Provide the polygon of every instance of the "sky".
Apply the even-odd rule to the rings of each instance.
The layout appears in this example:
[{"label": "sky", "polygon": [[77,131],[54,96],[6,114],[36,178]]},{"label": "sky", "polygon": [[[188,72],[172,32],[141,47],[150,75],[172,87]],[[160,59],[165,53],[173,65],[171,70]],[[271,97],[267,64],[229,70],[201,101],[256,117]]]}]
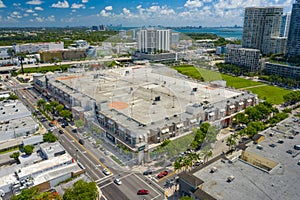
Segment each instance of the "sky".
[{"label": "sky", "polygon": [[0,27],[23,27],[76,26],[109,25],[110,24],[115,26],[121,24],[125,27],[158,26],[199,26],[208,27],[231,26],[237,25],[242,26],[243,22],[244,8],[251,6],[280,6],[284,8],[284,12],[290,12],[293,0],[0,0]]}]

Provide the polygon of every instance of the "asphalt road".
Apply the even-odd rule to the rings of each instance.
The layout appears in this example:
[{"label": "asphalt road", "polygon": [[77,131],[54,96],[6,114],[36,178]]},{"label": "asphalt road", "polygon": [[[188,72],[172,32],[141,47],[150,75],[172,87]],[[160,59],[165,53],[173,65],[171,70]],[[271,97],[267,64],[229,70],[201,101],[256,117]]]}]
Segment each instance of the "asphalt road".
[{"label": "asphalt road", "polygon": [[[150,200],[155,200],[153,199],[159,200],[164,199],[164,194],[154,183],[150,181],[146,178],[138,175],[134,173],[124,173],[119,175],[117,174],[115,175],[111,178],[98,184],[99,188],[105,193],[105,197],[108,199],[117,200],[117,199],[124,200],[126,199],[131,200],[143,200],[141,199]],[[137,195],[137,191],[141,189],[145,189],[149,190],[149,194],[147,195]],[[116,185],[113,181],[116,177],[120,179],[123,183],[120,185]]]}]

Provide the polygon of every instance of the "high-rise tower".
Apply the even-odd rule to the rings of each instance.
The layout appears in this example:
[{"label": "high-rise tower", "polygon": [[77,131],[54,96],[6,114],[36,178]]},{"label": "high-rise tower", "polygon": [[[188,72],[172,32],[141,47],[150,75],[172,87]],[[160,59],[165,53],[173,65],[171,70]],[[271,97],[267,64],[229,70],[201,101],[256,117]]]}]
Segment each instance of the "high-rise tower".
[{"label": "high-rise tower", "polygon": [[149,53],[151,54],[156,53],[160,51],[169,51],[170,49],[170,42],[171,44],[170,37],[171,31],[167,29],[168,30],[162,29],[140,29],[138,33],[138,50],[143,53]]},{"label": "high-rise tower", "polygon": [[280,33],[280,28],[283,11],[283,7],[247,7],[245,9],[244,24],[243,28],[242,45],[244,48],[248,48],[259,49],[264,54],[274,53],[273,40],[274,37],[279,37]]},{"label": "high-rise tower", "polygon": [[293,4],[290,22],[290,24],[287,42],[287,51],[286,56],[289,57],[296,57],[300,56],[300,0],[296,0],[294,4]]}]

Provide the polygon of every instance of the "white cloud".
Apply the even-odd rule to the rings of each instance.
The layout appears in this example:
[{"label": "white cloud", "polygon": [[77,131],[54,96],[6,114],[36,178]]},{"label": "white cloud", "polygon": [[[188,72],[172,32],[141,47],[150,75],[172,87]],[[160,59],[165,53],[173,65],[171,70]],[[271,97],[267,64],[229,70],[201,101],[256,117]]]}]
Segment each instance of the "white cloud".
[{"label": "white cloud", "polygon": [[68,1],[64,0],[65,1],[60,2],[62,1],[59,1],[55,4],[54,2],[51,6],[51,7],[56,8],[69,8],[69,4]]},{"label": "white cloud", "polygon": [[88,9],[95,9],[95,6],[93,6]]},{"label": "white cloud", "polygon": [[2,0],[0,0],[0,8],[5,8],[6,7]]},{"label": "white cloud", "polygon": [[123,13],[126,15],[130,15],[130,10],[126,9],[128,8],[123,8]]},{"label": "white cloud", "polygon": [[33,16],[38,16],[38,14],[36,13],[34,13]]},{"label": "white cloud", "polygon": [[193,8],[198,8],[202,6],[203,4],[201,1],[197,0],[187,0],[185,4],[184,3],[184,7]]},{"label": "white cloud", "polygon": [[26,10],[27,13],[33,13],[35,12],[31,9]]},{"label": "white cloud", "polygon": [[22,15],[25,17],[30,16],[28,15],[30,14],[26,13]]},{"label": "white cloud", "polygon": [[55,21],[55,17],[56,16],[52,15],[48,17],[47,20],[47,21],[54,22]]},{"label": "white cloud", "polygon": [[100,13],[101,16],[106,17],[110,16],[112,14],[110,12],[106,12],[106,10],[102,10]]},{"label": "white cloud", "polygon": [[41,7],[35,7],[34,10],[41,11],[45,10]]},{"label": "white cloud", "polygon": [[82,3],[88,3],[88,0],[82,0]]},{"label": "white cloud", "polygon": [[71,7],[72,9],[76,9],[85,8],[85,5],[83,4],[79,4],[73,3]]},{"label": "white cloud", "polygon": [[105,10],[109,11],[113,10],[113,7],[111,6],[107,6],[106,5]]},{"label": "white cloud", "polygon": [[35,5],[41,5],[43,2],[39,0],[32,0],[27,2],[26,3],[26,4]]},{"label": "white cloud", "polygon": [[21,6],[21,3],[13,3],[13,6],[17,7]]}]

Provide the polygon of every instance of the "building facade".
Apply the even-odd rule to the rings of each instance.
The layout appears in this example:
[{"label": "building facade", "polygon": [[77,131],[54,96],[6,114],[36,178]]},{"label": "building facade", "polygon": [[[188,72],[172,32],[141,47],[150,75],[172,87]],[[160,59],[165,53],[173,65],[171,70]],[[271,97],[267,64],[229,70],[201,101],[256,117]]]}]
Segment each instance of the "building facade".
[{"label": "building facade", "polygon": [[37,43],[19,44],[13,45],[13,50],[14,48],[15,53],[36,53],[42,50],[60,50],[64,49],[64,43],[62,42],[46,42],[44,43]]},{"label": "building facade", "polygon": [[282,16],[282,20],[280,30],[280,37],[288,37],[289,28],[290,24],[291,13],[289,13],[291,12],[287,13]]},{"label": "building facade", "polygon": [[296,0],[296,1],[293,5],[290,22],[289,33],[288,31],[287,50],[287,57],[295,57],[300,56],[300,0]]},{"label": "building facade", "polygon": [[248,48],[259,49],[264,55],[274,53],[271,43],[272,37],[279,37],[280,33],[280,28],[282,17],[283,11],[283,7],[248,7],[245,9],[244,24],[243,29],[242,44],[243,48]]},{"label": "building facade", "polygon": [[138,51],[141,53],[145,53],[152,54],[160,52],[167,52],[170,50],[170,46],[171,42],[170,37],[171,31],[167,29],[140,29],[138,33]]},{"label": "building facade", "polygon": [[233,45],[227,45],[227,48],[225,56],[225,63],[227,63],[237,65],[246,69],[247,71],[252,72],[257,72],[261,70],[261,63],[260,65],[261,54],[260,50],[256,49],[244,48],[239,47],[241,46]]},{"label": "building facade", "polygon": [[297,80],[300,80],[300,67],[296,66],[285,65],[283,64],[274,63],[266,62],[265,65],[264,70],[266,74],[274,75],[279,76],[285,78],[289,78]]}]

